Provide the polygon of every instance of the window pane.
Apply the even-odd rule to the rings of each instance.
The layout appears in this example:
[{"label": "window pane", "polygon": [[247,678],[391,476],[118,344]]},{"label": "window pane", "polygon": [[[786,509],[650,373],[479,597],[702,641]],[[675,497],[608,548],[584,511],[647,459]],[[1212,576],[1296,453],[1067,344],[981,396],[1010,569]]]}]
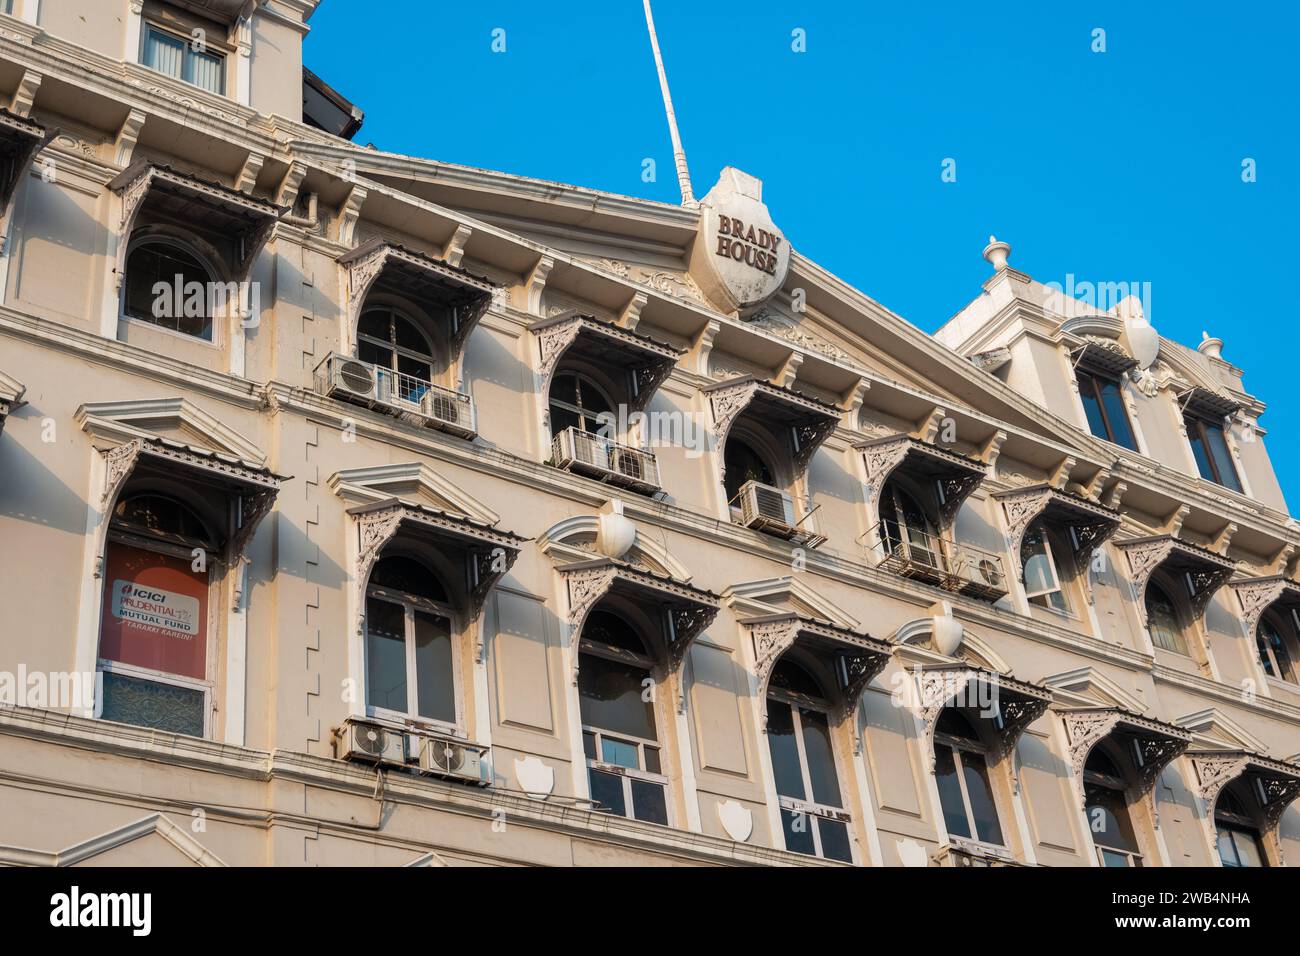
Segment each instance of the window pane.
[{"label": "window pane", "polygon": [[1103,849],[1101,852],[1101,858],[1104,866],[1110,868],[1127,868],[1131,866],[1130,858],[1125,854]]},{"label": "window pane", "polygon": [[592,799],[598,803],[597,809],[626,816],[626,807],[623,788],[623,780],[621,776],[593,770],[589,772],[589,777]]},{"label": "window pane", "polygon": [[1187,418],[1185,422],[1189,439],[1189,443],[1201,478],[1211,481],[1215,480],[1209,457],[1209,453],[1200,433],[1197,420]]},{"label": "window pane", "polygon": [[1237,492],[1242,490],[1239,482],[1234,463],[1221,426],[1215,425],[1206,425],[1205,430],[1209,446],[1209,450],[1217,470],[1219,483],[1225,487]]},{"label": "window pane", "polygon": [[191,76],[187,79],[194,84],[208,91],[219,94],[224,92],[224,58],[207,53],[191,52],[189,61]]},{"label": "window pane", "polygon": [[638,748],[635,744],[605,737],[601,741],[602,761],[614,765],[637,770],[641,769]]},{"label": "window pane", "polygon": [[1026,592],[1031,596],[1057,589],[1055,570],[1048,553],[1041,524],[1026,534],[1022,551],[1022,558],[1024,562],[1024,581]]},{"label": "window pane", "polygon": [[972,836],[967,818],[952,749],[945,745],[935,745],[935,775],[946,826],[948,833],[953,836],[968,838]]},{"label": "window pane", "polygon": [[1086,815],[1095,845],[1133,852],[1138,850],[1131,828],[1125,798],[1122,793],[1108,787],[1089,785],[1086,789]]},{"label": "window pane", "polygon": [[632,779],[631,784],[632,797],[635,819],[663,825],[668,825],[665,788],[661,785],[642,780]]},{"label": "window pane", "polygon": [[1108,381],[1100,383],[1103,403],[1112,432],[1112,442],[1130,450],[1137,450],[1130,426],[1127,412],[1118,383]]},{"label": "window pane", "polygon": [[367,602],[367,705],[404,713],[408,711],[405,646],[405,615],[402,606],[370,597]]},{"label": "window pane", "polygon": [[842,803],[827,719],[821,712],[801,709],[800,714],[803,731],[803,741],[813,793],[813,801],[826,806],[841,807]]},{"label": "window pane", "polygon": [[1090,432],[1096,437],[1110,441],[1109,431],[1106,426],[1099,399],[1096,392],[1096,383],[1092,377],[1084,373],[1079,373],[1077,377],[1081,398]]},{"label": "window pane", "polygon": [[650,675],[642,668],[590,654],[581,654],[580,658],[579,683],[581,717],[584,724],[600,729],[652,740],[657,739],[652,702],[642,699],[646,687],[643,683]]},{"label": "window pane", "polygon": [[450,624],[446,618],[417,610],[415,617],[416,682],[418,699],[418,711],[421,716],[455,724],[456,716],[454,673]]},{"label": "window pane", "polygon": [[811,855],[816,855],[814,839],[812,833],[813,822],[807,814],[800,813],[782,808],[781,813],[786,849],[795,852]]},{"label": "window pane", "polygon": [[852,858],[847,825],[843,822],[821,818],[817,818],[817,824],[821,841],[823,857],[848,863],[852,862]]},{"label": "window pane", "polygon": [[1000,845],[1004,842],[983,756],[967,752],[962,754],[964,777],[978,838],[983,842]]},{"label": "window pane", "polygon": [[597,759],[597,748],[596,735],[591,732],[583,732],[583,739],[584,751],[586,758],[593,760]]},{"label": "window pane", "polygon": [[[1286,642],[1280,631],[1267,619],[1260,623],[1257,633],[1261,661],[1267,673],[1288,681],[1295,682],[1295,676],[1290,653]],[[1271,660],[1268,650],[1272,651]],[[1273,666],[1275,660],[1277,667]]]},{"label": "window pane", "polygon": [[650,746],[644,746],[644,770],[651,773],[661,773],[660,753],[658,749]]},{"label": "window pane", "polygon": [[806,796],[794,728],[792,712],[789,704],[768,698],[768,738],[776,787],[779,795],[803,801]]},{"label": "window pane", "polygon": [[1242,865],[1237,856],[1232,832],[1220,826],[1216,832],[1218,852],[1222,863],[1225,867],[1238,867]]},{"label": "window pane", "polygon": [[[212,340],[211,303],[211,275],[197,258],[180,247],[160,242],[142,243],[130,251],[127,264],[126,286],[123,307],[126,316],[206,340]],[[166,288],[160,295],[156,290],[161,286]]]},{"label": "window pane", "polygon": [[1147,594],[1145,599],[1150,633],[1155,646],[1182,654],[1187,654],[1186,645],[1176,611],[1171,600],[1158,588],[1148,584]]},{"label": "window pane", "polygon": [[146,37],[143,60],[145,65],[157,71],[178,79],[182,79],[185,48],[184,41],[149,29]]},{"label": "window pane", "polygon": [[104,672],[102,717],[106,720],[196,737],[204,737],[204,694],[198,690]]}]

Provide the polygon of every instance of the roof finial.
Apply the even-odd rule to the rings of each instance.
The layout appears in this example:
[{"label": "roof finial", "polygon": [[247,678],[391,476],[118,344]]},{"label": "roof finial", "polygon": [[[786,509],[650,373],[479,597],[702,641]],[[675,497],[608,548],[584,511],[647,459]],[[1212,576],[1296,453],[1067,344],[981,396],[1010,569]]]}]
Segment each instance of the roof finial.
[{"label": "roof finial", "polygon": [[682,205],[688,208],[698,208],[698,203],[694,196],[685,153],[679,133],[674,109],[653,18],[650,0],[644,0],[644,8],[653,52],[656,63],[674,151],[674,159],[682,197]]},{"label": "roof finial", "polygon": [[1011,246],[1005,242],[999,242],[994,236],[990,235],[988,244],[983,251],[983,256],[993,267],[997,274],[1007,268],[1008,259],[1011,252]]},{"label": "roof finial", "polygon": [[1223,342],[1220,338],[1210,336],[1208,331],[1202,331],[1202,340],[1197,347],[1201,353],[1215,359],[1222,359],[1221,353]]}]

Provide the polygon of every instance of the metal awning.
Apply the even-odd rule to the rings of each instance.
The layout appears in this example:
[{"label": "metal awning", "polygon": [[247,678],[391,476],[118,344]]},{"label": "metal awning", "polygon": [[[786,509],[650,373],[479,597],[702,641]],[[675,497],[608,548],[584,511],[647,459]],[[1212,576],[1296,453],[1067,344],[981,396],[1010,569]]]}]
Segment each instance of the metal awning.
[{"label": "metal awning", "polygon": [[453,355],[459,355],[469,334],[489,308],[498,286],[491,281],[444,261],[376,237],[339,256],[338,262],[348,272],[348,316],[350,333],[355,341],[359,321],[369,293],[376,288],[392,291],[417,303],[434,303],[451,311],[449,337]]},{"label": "metal awning", "polygon": [[1111,377],[1117,377],[1137,367],[1140,363],[1125,351],[1118,343],[1103,342],[1090,340],[1070,352],[1074,367]]},{"label": "metal awning", "polygon": [[654,394],[672,372],[683,352],[678,348],[617,325],[574,310],[569,310],[530,325],[530,330],[537,338],[540,354],[543,394],[549,395],[552,378],[562,358],[578,358],[605,369],[624,370],[631,375],[627,405],[631,411],[643,411]]},{"label": "metal awning", "polygon": [[774,432],[783,429],[790,433],[793,471],[796,480],[802,477],[816,451],[835,430],[841,420],[841,411],[836,406],[749,375],[745,375],[704,386],[700,390],[708,398],[715,423],[720,479],[725,482],[725,450],[728,434],[739,417],[747,416]]},{"label": "metal awning", "polygon": [[176,4],[208,18],[227,25],[234,25],[249,17],[260,4],[260,0],[171,0]]},{"label": "metal awning", "polygon": [[1158,535],[1120,542],[1118,547],[1127,554],[1133,573],[1133,583],[1141,603],[1140,610],[1145,620],[1145,595],[1147,583],[1157,569],[1184,576],[1196,616],[1200,616],[1214,594],[1235,572],[1235,561],[1171,535]]},{"label": "metal awning", "polygon": [[35,157],[48,141],[50,134],[44,126],[26,117],[20,116],[6,109],[0,108],[0,222],[6,222],[18,186]]},{"label": "metal awning", "polygon": [[1150,792],[1166,766],[1186,750],[1193,739],[1190,732],[1174,725],[1139,715],[1118,707],[1074,707],[1060,710],[1069,740],[1070,757],[1075,779],[1081,781],[1088,756],[1095,744],[1108,737],[1114,737],[1121,742],[1139,777],[1140,788],[1143,795]]},{"label": "metal awning", "polygon": [[1218,392],[1194,385],[1178,395],[1180,406],[1184,412],[1200,416],[1213,421],[1219,421],[1235,414],[1245,405],[1238,401]]},{"label": "metal awning", "polygon": [[24,404],[23,397],[25,389],[19,384],[0,373],[0,434],[2,434],[5,422],[9,413]]},{"label": "metal awning", "polygon": [[825,659],[836,675],[840,697],[836,715],[841,720],[850,719],[856,712],[862,696],[870,682],[889,662],[893,649],[891,643],[837,625],[789,612],[750,618],[739,622],[749,630],[753,643],[758,691],[766,727],[766,704],[768,684],[776,664],[787,651],[797,646]]},{"label": "metal awning", "polygon": [[119,271],[124,264],[129,238],[139,215],[145,208],[180,221],[198,223],[235,241],[238,250],[231,264],[232,279],[237,282],[247,282],[254,263],[286,209],[274,203],[166,166],[145,161],[139,161],[113,179],[108,187],[122,196],[123,210],[119,230]]},{"label": "metal awning", "polygon": [[356,583],[360,590],[358,630],[364,627],[364,593],[374,566],[387,546],[397,539],[430,547],[442,554],[453,553],[463,562],[465,574],[462,584],[470,617],[477,621],[489,592],[514,564],[526,539],[517,535],[471,519],[394,498],[349,509],[347,513],[354,518],[359,538]]},{"label": "metal awning", "polygon": [[1197,778],[1197,793],[1203,799],[1206,816],[1212,819],[1218,798],[1223,788],[1243,776],[1253,789],[1262,809],[1266,830],[1274,829],[1286,809],[1300,794],[1300,766],[1243,750],[1207,750],[1190,753]]},{"label": "metal awning", "polygon": [[1043,484],[996,493],[992,496],[1001,502],[1007,518],[1013,560],[1020,562],[1023,538],[1029,527],[1039,518],[1049,523],[1070,530],[1075,548],[1074,555],[1077,565],[1083,567],[1089,563],[1092,554],[1119,529],[1123,521],[1119,512],[1077,495]]},{"label": "metal awning", "polygon": [[1240,580],[1229,585],[1237,595],[1241,606],[1243,630],[1249,638],[1254,638],[1260,618],[1271,606],[1286,610],[1300,610],[1300,584],[1284,575],[1274,575]]},{"label": "metal awning", "polygon": [[955,518],[962,504],[988,474],[988,464],[907,435],[897,435],[856,443],[853,447],[862,453],[868,481],[868,503],[872,524],[878,523],[880,501],[885,483],[893,472],[900,468],[917,477],[936,482],[940,493],[940,509],[943,527],[947,528]]},{"label": "metal awning", "polygon": [[[670,577],[657,574],[611,558],[602,558],[564,566],[557,569],[564,580],[568,596],[568,624],[573,634],[578,635],[591,611],[605,598],[615,596],[627,599],[652,611],[663,611],[665,624],[664,645],[664,663],[670,673],[681,667],[692,643],[714,620],[720,608],[719,596]],[[577,680],[577,658],[575,654],[573,680]]]},{"label": "metal awning", "polygon": [[955,706],[969,715],[991,722],[1002,754],[1010,754],[1024,730],[1045,712],[1052,700],[1051,692],[1044,687],[968,664],[943,664],[922,668],[918,676],[918,688],[921,706],[920,715],[927,729],[930,744],[929,751],[933,756],[933,733],[939,715],[947,706]]},{"label": "metal awning", "polygon": [[237,527],[227,543],[228,554],[235,557],[242,555],[261,521],[273,506],[281,484],[289,478],[276,474],[263,465],[236,457],[162,438],[137,438],[124,444],[101,451],[106,466],[101,505],[106,514],[111,514],[121,491],[129,480],[156,474],[174,478],[180,476],[188,483],[205,486],[227,496],[237,496],[240,502],[240,512]]}]

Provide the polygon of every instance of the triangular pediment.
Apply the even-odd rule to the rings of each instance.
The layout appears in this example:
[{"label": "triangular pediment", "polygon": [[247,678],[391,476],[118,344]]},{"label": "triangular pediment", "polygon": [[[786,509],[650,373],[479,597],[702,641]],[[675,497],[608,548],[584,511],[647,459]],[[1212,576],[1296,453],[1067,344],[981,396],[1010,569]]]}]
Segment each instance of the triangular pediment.
[{"label": "triangular pediment", "polygon": [[25,391],[24,386],[15,378],[0,369],[0,402],[11,405],[20,402]]},{"label": "triangular pediment", "polygon": [[120,443],[140,438],[161,438],[209,451],[232,456],[257,465],[266,465],[266,455],[255,442],[206,411],[188,398],[170,398],[152,400],[82,404],[74,417],[82,429],[94,438]]},{"label": "triangular pediment", "polygon": [[723,598],[742,616],[754,616],[792,611],[802,616],[831,623],[838,626],[855,630],[859,629],[859,622],[842,609],[797,579],[789,577],[779,577],[730,586],[723,593]]},{"label": "triangular pediment", "polygon": [[1258,753],[1266,753],[1267,749],[1263,742],[1217,708],[1209,708],[1179,718],[1173,723],[1193,732],[1197,745],[1211,748],[1245,750]]},{"label": "triangular pediment", "polygon": [[59,851],[40,851],[10,846],[0,846],[0,864],[64,867],[84,865],[136,867],[182,866],[225,867],[225,862],[207,849],[185,829],[161,814],[155,814],[79,842]]},{"label": "triangular pediment", "polygon": [[501,519],[499,515],[453,482],[438,473],[425,463],[411,462],[340,471],[329,479],[330,489],[349,502],[365,504],[396,498],[406,502],[469,518],[482,523],[494,525]]},{"label": "triangular pediment", "polygon": [[1087,666],[1048,677],[1041,682],[1050,688],[1061,698],[1072,706],[1089,707],[1117,707],[1139,715],[1145,713],[1147,709],[1145,702],[1093,667]]}]

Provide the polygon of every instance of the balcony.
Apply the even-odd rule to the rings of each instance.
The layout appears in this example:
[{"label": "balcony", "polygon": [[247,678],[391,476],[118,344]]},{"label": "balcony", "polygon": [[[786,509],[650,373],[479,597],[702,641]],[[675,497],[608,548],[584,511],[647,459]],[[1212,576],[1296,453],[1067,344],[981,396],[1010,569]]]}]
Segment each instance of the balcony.
[{"label": "balcony", "polygon": [[953,540],[911,527],[900,527],[896,522],[886,521],[876,526],[872,533],[879,542],[883,553],[877,564],[878,568],[952,592],[994,603],[1007,595],[1009,588],[1003,558],[999,555],[968,544],[957,544]]},{"label": "balcony", "polygon": [[476,435],[476,411],[472,400],[469,396],[424,380],[343,355],[331,354],[317,367],[315,374],[316,389],[321,394],[388,412],[415,424],[440,430],[469,439]]},{"label": "balcony", "polygon": [[661,489],[657,458],[652,452],[618,443],[597,434],[570,427],[557,434],[552,441],[552,460],[557,467],[642,494],[653,494]]}]

